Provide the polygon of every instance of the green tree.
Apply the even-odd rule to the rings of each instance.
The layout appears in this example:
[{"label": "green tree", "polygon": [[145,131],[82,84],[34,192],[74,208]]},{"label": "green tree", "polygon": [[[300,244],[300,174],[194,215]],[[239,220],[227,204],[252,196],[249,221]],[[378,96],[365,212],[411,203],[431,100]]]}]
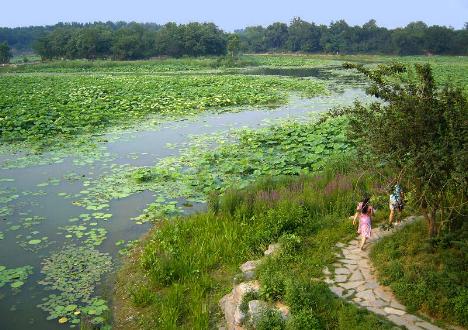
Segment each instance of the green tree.
[{"label": "green tree", "polygon": [[161,55],[167,55],[177,57],[182,56],[184,51],[184,44],[182,38],[182,32],[180,27],[174,22],[170,22],[165,24],[161,30],[157,33],[155,43],[156,50],[156,54]]},{"label": "green tree", "polygon": [[239,35],[235,34],[233,34],[229,36],[228,40],[227,49],[232,58],[237,57],[240,51],[240,39]]},{"label": "green tree", "polygon": [[115,59],[122,60],[128,60],[139,59],[144,58],[145,51],[143,38],[144,34],[144,29],[142,25],[136,23],[132,23],[118,30],[114,33],[114,37],[112,45],[112,52]]},{"label": "green tree", "polygon": [[425,50],[425,38],[427,27],[426,23],[420,22],[413,22],[408,24],[405,28],[401,29],[402,28],[397,29],[392,33],[392,37],[395,49],[401,55],[410,55],[423,54]]},{"label": "green tree", "polygon": [[349,52],[350,49],[349,44],[352,41],[350,37],[351,29],[347,23],[343,20],[339,20],[331,23],[328,29],[321,37],[320,43],[324,51],[333,53],[340,52]]},{"label": "green tree", "polygon": [[353,52],[363,53],[390,53],[393,51],[391,43],[391,32],[385,28],[381,27],[377,25],[375,20],[372,19],[366,23],[360,28],[358,29],[356,38],[353,47]]},{"label": "green tree", "polygon": [[286,24],[278,22],[272,24],[267,27],[265,36],[267,48],[272,49],[283,49],[286,44],[288,37],[288,28]]},{"label": "green tree", "polygon": [[294,51],[315,52],[321,50],[320,43],[321,31],[315,24],[304,21],[300,17],[295,17],[290,24],[288,30],[288,35],[287,46],[289,50]]},{"label": "green tree", "polygon": [[246,27],[244,30],[236,31],[237,34],[239,34],[241,43],[241,48],[243,51],[254,52],[254,53],[263,52],[266,50],[265,37],[266,32],[264,27],[260,26],[252,26],[250,27]]},{"label": "green tree", "polygon": [[455,34],[454,30],[446,27],[434,25],[436,26],[429,26],[425,32],[424,40],[425,44],[425,50],[431,53],[436,54],[449,54],[454,52],[454,48]]},{"label": "green tree", "polygon": [[10,60],[12,56],[10,49],[10,48],[6,42],[2,42],[4,43],[0,43],[0,64],[4,64],[9,63]]},{"label": "green tree", "polygon": [[416,64],[413,70],[409,70],[401,64],[383,65],[374,70],[368,69],[361,65],[346,64],[346,68],[354,68],[370,78],[371,84],[367,92],[385,102],[373,102],[369,107],[358,103],[350,110],[351,126],[350,137],[357,140],[362,152],[370,151],[378,161],[388,164],[404,175],[405,180],[428,223],[429,235],[434,236],[444,227],[456,227],[462,223],[467,210],[466,201],[467,190],[468,142],[468,99],[462,88],[449,85],[437,89],[429,64]]}]

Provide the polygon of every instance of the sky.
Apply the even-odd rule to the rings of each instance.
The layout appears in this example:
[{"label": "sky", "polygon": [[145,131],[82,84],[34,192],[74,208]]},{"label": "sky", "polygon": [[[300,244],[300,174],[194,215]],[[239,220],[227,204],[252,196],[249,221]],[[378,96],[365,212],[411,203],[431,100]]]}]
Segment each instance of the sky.
[{"label": "sky", "polygon": [[401,27],[412,21],[422,20],[429,25],[442,25],[451,26],[457,29],[463,28],[465,22],[468,22],[468,0],[300,0],[217,0],[168,0],[164,1],[156,0],[31,0],[12,1],[5,0],[0,6],[0,27],[9,27],[40,25],[52,25],[59,22],[129,21],[163,23],[171,21],[179,23],[197,22],[213,22],[226,31],[231,32],[246,26],[259,25],[265,26],[277,21],[288,23],[294,17],[298,16],[307,21],[322,24],[328,24],[332,21],[344,19],[351,25],[361,25],[371,19],[376,19],[378,25],[390,28]]}]

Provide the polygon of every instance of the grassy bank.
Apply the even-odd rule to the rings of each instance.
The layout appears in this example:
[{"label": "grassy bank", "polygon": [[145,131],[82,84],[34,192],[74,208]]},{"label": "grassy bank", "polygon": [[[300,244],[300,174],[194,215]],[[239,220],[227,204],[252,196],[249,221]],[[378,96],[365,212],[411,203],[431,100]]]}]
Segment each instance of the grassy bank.
[{"label": "grassy bank", "polygon": [[432,242],[427,239],[427,227],[425,222],[421,221],[410,226],[390,237],[384,239],[375,245],[371,255],[382,283],[391,287],[400,301],[407,306],[410,311],[414,312],[419,311],[439,320],[468,327],[468,253],[466,244],[467,240],[466,230],[458,233],[453,233],[440,238],[436,242]]},{"label": "grassy bank", "polygon": [[240,191],[229,190],[221,197],[213,195],[210,200],[210,211],[190,216],[164,220],[154,228],[133,252],[126,262],[118,277],[116,300],[116,328],[204,329],[217,327],[222,318],[218,304],[219,299],[232,289],[232,278],[238,272],[238,266],[247,260],[259,257],[268,244],[280,240],[285,248],[280,255],[269,260],[261,267],[258,274],[262,298],[270,301],[283,300],[291,307],[292,317],[286,324],[274,317],[265,316],[263,329],[279,328],[300,329],[313,324],[315,328],[352,329],[384,329],[392,327],[374,315],[356,308],[333,296],[323,283],[313,279],[320,277],[322,268],[335,260],[334,249],[336,242],[351,239],[354,235],[354,230],[348,218],[363,191],[378,193],[380,177],[373,174],[364,175],[351,169],[356,165],[346,158],[329,165],[320,175],[267,179]]}]

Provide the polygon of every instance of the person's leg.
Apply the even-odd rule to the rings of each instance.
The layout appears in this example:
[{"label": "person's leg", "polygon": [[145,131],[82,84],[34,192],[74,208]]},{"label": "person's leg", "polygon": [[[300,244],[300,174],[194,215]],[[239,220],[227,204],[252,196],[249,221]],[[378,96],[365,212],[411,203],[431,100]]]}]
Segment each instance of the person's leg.
[{"label": "person's leg", "polygon": [[363,234],[362,236],[360,245],[360,249],[363,250],[363,247],[365,243],[366,239],[366,238]]},{"label": "person's leg", "polygon": [[394,209],[392,206],[390,209],[389,220],[389,224],[392,224],[394,217]]}]

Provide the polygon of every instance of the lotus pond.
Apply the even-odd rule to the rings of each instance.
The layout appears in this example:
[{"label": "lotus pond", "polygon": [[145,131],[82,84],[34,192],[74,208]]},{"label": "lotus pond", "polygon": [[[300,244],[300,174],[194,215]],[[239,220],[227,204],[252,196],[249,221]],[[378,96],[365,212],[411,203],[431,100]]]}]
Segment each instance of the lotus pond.
[{"label": "lotus pond", "polygon": [[[303,70],[252,72],[258,68],[227,69],[216,74],[169,74],[185,64],[195,71],[207,68],[206,60],[178,62],[174,61],[163,67],[164,75],[158,75],[158,64],[144,63],[117,64],[126,74],[111,74],[107,64],[91,64],[92,70],[83,73],[71,64],[58,71],[56,65],[31,66],[14,73],[0,75],[0,329],[51,329],[79,327],[80,323],[107,329],[112,322],[109,311],[112,275],[119,263],[119,259],[160,217],[203,210],[207,194],[214,190],[221,191],[231,186],[241,187],[261,176],[317,171],[328,157],[351,150],[354,146],[343,134],[344,118],[319,119],[319,114],[335,106],[366,98],[361,86],[336,68],[339,60],[290,60],[293,65],[307,67]],[[262,57],[259,61],[263,68],[278,69],[277,57],[269,61]]]}]

